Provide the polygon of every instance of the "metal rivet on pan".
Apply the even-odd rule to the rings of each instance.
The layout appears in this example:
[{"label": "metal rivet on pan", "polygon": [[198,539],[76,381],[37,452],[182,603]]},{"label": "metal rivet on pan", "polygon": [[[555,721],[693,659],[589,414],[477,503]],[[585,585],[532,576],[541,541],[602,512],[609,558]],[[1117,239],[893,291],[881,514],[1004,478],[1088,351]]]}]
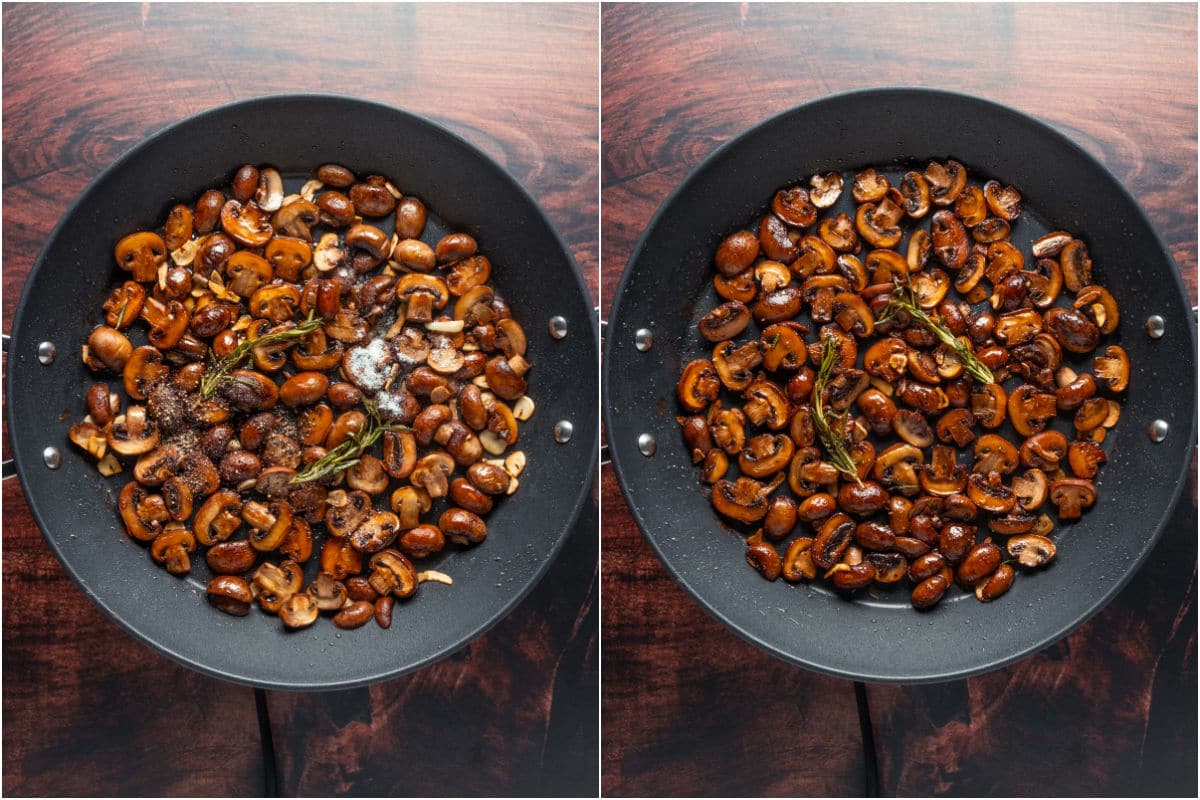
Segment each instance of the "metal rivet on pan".
[{"label": "metal rivet on pan", "polygon": [[565,318],[561,316],[555,316],[549,319],[549,332],[552,338],[559,340],[564,339],[567,334],[567,322]]},{"label": "metal rivet on pan", "polygon": [[648,457],[653,456],[656,451],[656,441],[652,434],[644,433],[638,437],[638,446],[639,450],[643,455]]},{"label": "metal rivet on pan", "polygon": [[653,345],[653,335],[650,329],[642,328],[635,331],[635,345],[637,350],[641,352],[645,352],[651,349]]},{"label": "metal rivet on pan", "polygon": [[1158,443],[1164,441],[1167,436],[1169,429],[1168,423],[1164,420],[1160,419],[1156,419],[1149,425],[1148,432],[1149,437],[1153,442]]},{"label": "metal rivet on pan", "polygon": [[48,365],[54,362],[57,352],[56,347],[52,342],[44,341],[38,345],[38,360],[44,365]]},{"label": "metal rivet on pan", "polygon": [[1157,339],[1162,337],[1165,332],[1165,321],[1160,315],[1152,315],[1147,319],[1145,327],[1148,334],[1151,338]]},{"label": "metal rivet on pan", "polygon": [[573,434],[573,424],[568,420],[561,420],[554,425],[554,438],[557,443],[564,444],[570,441]]},{"label": "metal rivet on pan", "polygon": [[45,465],[52,470],[58,469],[61,465],[61,452],[56,448],[51,446],[44,449],[42,454]]}]

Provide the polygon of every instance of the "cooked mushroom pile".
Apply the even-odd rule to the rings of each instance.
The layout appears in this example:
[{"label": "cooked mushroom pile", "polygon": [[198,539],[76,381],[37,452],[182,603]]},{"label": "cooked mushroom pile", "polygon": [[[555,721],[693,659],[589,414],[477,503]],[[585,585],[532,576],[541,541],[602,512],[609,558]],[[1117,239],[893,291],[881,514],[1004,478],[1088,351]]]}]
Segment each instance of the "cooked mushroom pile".
[{"label": "cooked mushroom pile", "polygon": [[683,436],[717,512],[749,532],[745,559],[766,578],[796,582],[823,579],[845,593],[908,580],[914,608],[933,607],[955,582],[985,603],[1009,591],[1018,568],[1042,568],[1055,557],[1054,526],[1078,520],[1097,500],[1093,480],[1106,459],[1102,443],[1121,413],[1115,397],[1128,386],[1130,363],[1121,346],[1101,344],[1119,325],[1118,305],[1109,291],[1094,282],[1086,243],[1067,232],[1055,231],[1036,238],[1027,254],[1011,240],[1011,227],[1021,215],[1021,194],[993,179],[976,186],[961,163],[951,160],[904,174],[896,186],[873,168],[853,175],[849,213],[835,211],[845,182],[837,172],[777,191],[755,231],[737,230],[721,242],[715,254],[715,291],[724,301],[698,321],[698,333],[713,346],[712,355],[686,364],[677,387]]},{"label": "cooked mushroom pile", "polygon": [[[535,405],[527,395],[526,337],[506,303],[488,283],[493,268],[473,237],[460,231],[437,238],[422,202],[376,174],[362,179],[343,166],[322,165],[297,194],[287,194],[277,169],[242,166],[227,188],[207,190],[193,206],[175,205],[160,230],[131,233],[115,245],[116,262],[129,276],[102,304],[106,322],[91,332],[81,354],[93,372],[117,374],[128,400],[105,382],[87,390],[88,416],[69,431],[71,440],[93,457],[106,477],[131,467],[133,479],[120,491],[118,505],[125,531],[173,575],[186,575],[198,546],[214,576],[206,592],[214,608],[244,617],[254,602],[292,628],[307,627],[326,611],[338,627],[390,626],[394,601],[412,597],[423,580],[451,583],[447,575],[412,564],[453,545],[476,546],[488,536],[484,517],[502,497],[515,493],[526,457],[512,448]],[[319,548],[319,572],[306,584],[303,566]]]}]

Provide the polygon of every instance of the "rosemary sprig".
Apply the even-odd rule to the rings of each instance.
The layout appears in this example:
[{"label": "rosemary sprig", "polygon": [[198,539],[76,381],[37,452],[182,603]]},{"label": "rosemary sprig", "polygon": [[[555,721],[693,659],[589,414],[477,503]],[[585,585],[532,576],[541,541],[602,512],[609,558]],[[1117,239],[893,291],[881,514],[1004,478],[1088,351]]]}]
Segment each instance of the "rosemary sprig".
[{"label": "rosemary sprig", "polygon": [[937,336],[939,340],[951,347],[969,374],[983,384],[995,384],[995,378],[990,369],[977,358],[969,345],[938,322],[934,321],[917,303],[911,285],[901,285],[899,281],[894,281],[896,290],[891,300],[877,319],[876,323],[888,320],[901,311],[908,313],[912,318]]},{"label": "rosemary sprig", "polygon": [[295,484],[311,482],[337,473],[358,463],[362,454],[368,449],[387,431],[411,430],[411,428],[382,422],[375,404],[371,402],[365,403],[368,414],[367,426],[362,430],[352,434],[348,439],[330,450],[326,454],[293,477],[290,482]]},{"label": "rosemary sprig", "polygon": [[813,401],[813,417],[814,425],[826,451],[830,463],[843,474],[853,478],[857,485],[862,485],[857,466],[846,449],[844,433],[845,413],[840,415],[827,412],[824,407],[823,398],[825,388],[833,376],[833,371],[839,356],[836,337],[826,336],[822,338],[821,353],[821,362],[812,393]]},{"label": "rosemary sprig", "polygon": [[200,393],[201,399],[208,399],[215,393],[220,383],[228,377],[228,373],[239,366],[256,346],[270,344],[303,338],[321,326],[321,320],[315,318],[311,311],[308,318],[295,328],[268,333],[259,337],[243,341],[233,351],[223,358],[217,359],[211,351],[209,365],[201,380]]},{"label": "rosemary sprig", "polygon": [[118,313],[115,327],[119,330],[122,326],[124,322],[125,314],[129,304],[129,298],[127,295],[121,306]]}]

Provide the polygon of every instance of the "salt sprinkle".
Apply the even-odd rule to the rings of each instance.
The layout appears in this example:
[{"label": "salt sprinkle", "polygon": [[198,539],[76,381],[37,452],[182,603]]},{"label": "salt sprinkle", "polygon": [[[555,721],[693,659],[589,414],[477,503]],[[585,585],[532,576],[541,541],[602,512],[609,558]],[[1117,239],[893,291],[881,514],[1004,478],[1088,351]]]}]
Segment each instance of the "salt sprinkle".
[{"label": "salt sprinkle", "polygon": [[388,350],[387,342],[381,338],[375,338],[364,346],[351,348],[345,360],[345,368],[359,388],[369,391],[377,391],[382,388],[390,372],[386,357]]}]

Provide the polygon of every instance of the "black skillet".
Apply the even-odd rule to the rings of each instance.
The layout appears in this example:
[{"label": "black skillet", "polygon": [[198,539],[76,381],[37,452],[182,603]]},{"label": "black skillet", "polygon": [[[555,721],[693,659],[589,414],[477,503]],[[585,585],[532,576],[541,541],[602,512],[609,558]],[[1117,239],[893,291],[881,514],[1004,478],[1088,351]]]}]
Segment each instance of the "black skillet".
[{"label": "black skillet", "polygon": [[[1182,282],[1164,244],[1133,197],[1103,166],[1063,135],[1026,115],[981,99],[926,89],[877,89],[826,97],[775,116],[723,146],[697,168],[660,208],[636,247],[621,281],[607,327],[604,364],[605,422],[609,447],[623,492],[641,529],[668,569],[705,609],[745,638],[784,659],[812,669],[867,681],[928,682],[964,677],[1000,667],[1050,644],[1082,624],[1118,592],[1150,552],[1185,485],[1196,431],[1194,321]],[[683,364],[712,350],[696,331],[695,322],[718,302],[712,288],[712,255],[723,236],[757,221],[775,190],[819,172],[883,166],[893,178],[915,165],[949,157],[962,161],[973,177],[993,177],[1020,188],[1026,210],[1014,226],[1013,241],[1022,247],[1053,226],[1082,234],[1094,259],[1096,280],[1109,288],[1119,302],[1122,323],[1110,342],[1123,345],[1135,366],[1119,424],[1103,445],[1110,459],[1097,482],[1099,502],[1083,519],[1054,533],[1060,553],[1052,568],[1019,578],[1007,596],[988,605],[954,588],[943,602],[925,614],[911,609],[906,591],[881,591],[850,602],[822,586],[769,583],[744,564],[744,536],[722,525],[703,493],[676,424],[675,385]],[[1167,424],[1166,439],[1155,443],[1148,431],[1158,420]],[[1162,338],[1151,338],[1145,326],[1151,317],[1161,318]],[[1073,363],[1090,371],[1090,358]],[[851,207],[848,189],[840,204]]]},{"label": "black skillet", "polygon": [[[596,341],[594,315],[578,271],[561,240],[529,194],[492,159],[440,126],[386,105],[335,96],[295,95],[257,99],[212,109],[165,129],[121,157],[90,185],[55,229],[28,278],[14,319],[7,366],[7,415],[17,470],[34,516],[54,551],[88,596],[131,633],[181,663],[217,677],[268,688],[307,690],[355,687],[414,670],[456,650],[505,616],[533,587],[555,557],[587,496],[597,454]],[[424,201],[432,213],[424,238],[432,243],[449,228],[471,232],[494,263],[493,282],[529,335],[530,391],[538,410],[523,427],[518,445],[529,458],[519,492],[498,505],[487,518],[489,537],[481,546],[446,553],[428,563],[454,577],[454,586],[429,584],[397,609],[390,631],[372,625],[344,634],[326,620],[298,633],[285,633],[278,620],[256,612],[242,620],[211,610],[203,595],[209,574],[202,558],[194,558],[192,575],[181,581],[151,562],[146,549],[122,535],[114,508],[116,495],[129,473],[106,480],[66,438],[69,425],[83,417],[85,388],[96,379],[83,366],[78,355],[108,289],[121,278],[111,255],[115,240],[131,231],[160,225],[168,209],[177,202],[191,203],[207,187],[226,184],[233,170],[244,163],[277,165],[294,192],[308,172],[324,162],[344,163],[362,175],[379,172]],[[38,361],[41,342],[54,343],[58,357],[48,366]],[[47,446],[61,450],[61,467],[50,470],[42,459]],[[556,442],[556,423],[569,422],[574,431],[565,443]],[[551,319],[558,317],[566,337],[551,336]]]}]

